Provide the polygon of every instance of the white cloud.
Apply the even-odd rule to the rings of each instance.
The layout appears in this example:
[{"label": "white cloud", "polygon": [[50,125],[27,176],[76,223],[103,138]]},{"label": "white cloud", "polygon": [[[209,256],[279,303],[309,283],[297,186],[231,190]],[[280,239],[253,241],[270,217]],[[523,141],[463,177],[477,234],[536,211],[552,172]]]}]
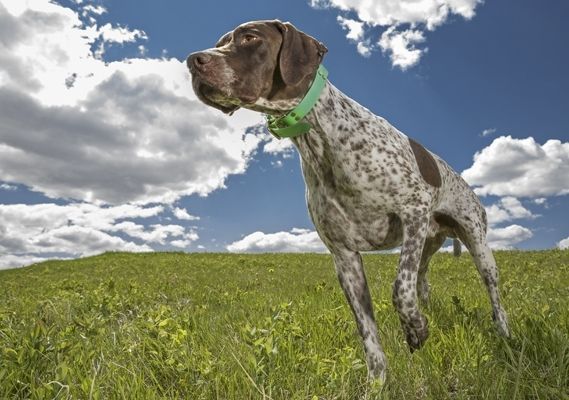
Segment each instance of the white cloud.
[{"label": "white cloud", "polygon": [[[0,190],[13,190],[15,184],[22,184],[53,198],[80,199],[91,203],[21,205],[0,205],[0,267],[17,266],[50,258],[83,256],[110,250],[149,251],[154,246],[187,247],[199,238],[194,229],[175,224],[140,223],[139,219],[157,217],[167,208],[163,206],[143,207],[144,203],[173,203],[181,196],[195,193],[205,195],[223,186],[228,175],[245,172],[248,161],[261,139],[254,134],[245,134],[245,128],[260,123],[263,117],[253,112],[239,112],[231,119],[199,102],[193,92],[188,71],[184,63],[174,59],[152,59],[130,58],[112,62],[102,61],[105,45],[129,43],[143,55],[145,47],[139,42],[147,37],[143,31],[113,24],[97,25],[96,18],[107,11],[104,7],[84,5],[77,12],[46,0],[12,1],[0,0],[0,179],[3,183]],[[172,211],[179,220],[198,220],[181,208]],[[104,204],[126,204],[110,208]]]},{"label": "white cloud", "polygon": [[495,225],[500,223],[517,219],[532,219],[536,217],[531,211],[525,208],[519,200],[514,197],[504,197],[497,203],[486,207],[487,216],[489,225]]},{"label": "white cloud", "polygon": [[496,225],[514,220],[525,219],[533,219],[539,217],[539,215],[534,214],[524,206],[517,198],[508,196],[502,198],[496,203],[486,207],[487,217],[489,226],[487,236],[489,247],[496,249],[512,249],[517,244],[532,237],[533,233],[530,229],[516,224],[503,227],[499,227]]},{"label": "white cloud", "polygon": [[484,129],[481,134],[483,137],[494,134],[497,131],[496,128],[486,128],[488,129]]},{"label": "white cloud", "polygon": [[135,42],[140,39],[146,39],[148,38],[145,32],[137,29],[131,30],[127,27],[116,26],[116,27],[109,23],[108,23],[98,28],[98,34],[104,41],[109,42],[119,43],[121,44],[129,42]]},{"label": "white cloud", "polygon": [[257,138],[263,142],[263,152],[268,154],[275,155],[282,155],[283,158],[289,158],[293,156],[294,150],[294,145],[291,140],[287,140],[279,139],[272,135],[268,133],[264,124],[260,124],[249,130],[250,133],[255,135]]},{"label": "white cloud", "polygon": [[[96,254],[105,251],[151,251],[153,244],[178,246],[183,241],[186,246],[198,239],[198,235],[193,229],[173,224],[168,225],[152,224],[146,226],[133,222],[132,219],[142,219],[159,216],[164,210],[163,206],[145,207],[131,204],[109,207],[102,207],[85,203],[74,203],[66,205],[47,204],[31,205],[18,204],[14,205],[0,205],[0,268],[25,264],[27,260],[45,259],[57,254],[67,258]],[[137,241],[125,238],[129,237]]]},{"label": "white cloud", "polygon": [[182,220],[197,220],[201,219],[197,216],[194,216],[189,214],[186,209],[178,208],[179,207],[175,207],[171,209],[173,213],[176,218]]},{"label": "white cloud", "polygon": [[454,14],[459,15],[468,20],[475,16],[475,7],[483,1],[479,0],[378,0],[374,1],[364,0],[340,0],[316,1],[312,0],[311,4],[320,8],[327,7],[339,8],[342,11],[354,11],[360,20],[370,25],[377,26],[392,26],[401,24],[420,25],[424,25],[427,29],[432,30],[446,21],[450,15]]},{"label": "white cloud", "polygon": [[60,226],[48,231],[44,230],[30,241],[28,251],[34,253],[54,252],[63,253],[79,256],[84,256],[96,254],[106,251],[113,250],[129,251],[133,252],[148,251],[153,250],[148,246],[126,241],[119,237],[113,236],[107,233],[89,227],[75,226]]},{"label": "white cloud", "polygon": [[97,15],[101,15],[107,12],[106,8],[100,5],[96,6],[92,5],[85,5],[83,8],[82,15],[86,16],[88,13],[92,13]]},{"label": "white cloud", "polygon": [[564,239],[563,239],[557,243],[557,247],[560,249],[569,249],[569,237],[568,237]]},{"label": "white cloud", "polygon": [[529,229],[515,224],[500,228],[490,228],[487,235],[489,246],[494,249],[510,249],[514,248],[514,245],[519,243],[532,237],[534,233]]},{"label": "white cloud", "polygon": [[111,232],[122,232],[133,238],[138,238],[149,244],[154,243],[164,245],[168,244],[167,239],[174,237],[183,237],[189,243],[198,239],[198,236],[196,232],[192,230],[187,231],[183,226],[173,224],[167,225],[151,224],[153,225],[146,226],[134,223],[130,221],[124,221],[115,224],[107,230]]},{"label": "white cloud", "polygon": [[[505,250],[514,249],[516,244],[520,243],[532,237],[533,233],[530,229],[517,225],[510,225],[505,227],[496,227],[490,226],[487,235],[487,242],[490,248],[498,250]],[[441,247],[440,252],[453,252],[453,245]],[[461,248],[463,253],[468,251],[466,247],[461,242]]]},{"label": "white cloud", "polygon": [[307,234],[313,232],[309,229],[305,228],[299,228],[293,227],[290,232],[294,234]]},{"label": "white cloud", "polygon": [[489,146],[474,154],[474,162],[471,167],[462,172],[462,177],[471,185],[475,186],[475,192],[481,196],[489,195],[523,197],[540,197],[569,194],[569,143],[564,143],[559,140],[549,140],[541,146],[531,137],[523,139],[516,139],[509,136],[497,137]]},{"label": "white cloud", "polygon": [[[447,246],[441,247],[438,251],[438,252],[445,253],[452,253],[454,252],[454,248],[453,245],[449,245]],[[468,251],[466,247],[461,242],[461,252],[464,253]]]},{"label": "white cloud", "polygon": [[368,40],[364,41],[362,41],[357,43],[357,49],[358,53],[364,57],[368,57],[371,56],[371,51],[372,53],[373,48]]},{"label": "white cloud", "polygon": [[[358,43],[358,52],[364,56],[369,56],[370,52],[376,48],[366,37],[367,29],[375,27],[387,27],[378,44],[384,52],[388,53],[394,66],[406,69],[418,63],[425,49],[415,48],[415,44],[424,42],[424,30],[432,31],[444,23],[453,15],[458,15],[468,20],[474,17],[477,5],[482,3],[482,0],[379,0],[375,1],[363,0],[310,0],[310,4],[316,8],[336,8],[343,14],[352,12],[357,15],[357,19],[349,18],[339,15],[338,21],[342,27],[348,31],[347,38]],[[401,29],[401,25],[407,25],[408,29]]]},{"label": "white cloud", "polygon": [[346,38],[351,41],[355,42],[357,45],[357,50],[359,54],[365,57],[369,57],[374,47],[370,42],[370,40],[365,38],[364,35],[365,34],[364,23],[356,20],[351,19],[338,16],[337,19],[343,29],[347,31]]},{"label": "white cloud", "polygon": [[[294,228],[289,232],[284,231],[273,233],[266,233],[259,231],[249,234],[242,239],[234,242],[226,247],[229,252],[246,253],[301,252],[326,252],[328,251],[320,239],[315,231]],[[533,233],[530,229],[517,225],[510,225],[505,227],[490,227],[487,236],[489,246],[494,249],[513,249],[519,243],[532,237]],[[452,251],[452,246],[441,248],[441,251]],[[400,249],[396,248],[386,252],[393,253],[398,253]]]},{"label": "white cloud", "polygon": [[227,246],[227,250],[231,252],[243,252],[247,253],[268,252],[326,252],[327,250],[315,231],[294,228],[289,232],[279,232],[266,234],[259,231],[249,234],[242,239]]},{"label": "white cloud", "polygon": [[343,29],[347,30],[348,32],[346,36],[349,39],[355,41],[359,41],[363,38],[364,32],[364,23],[362,22],[338,16],[337,21],[339,22]]},{"label": "white cloud", "polygon": [[261,122],[262,116],[252,112],[238,112],[232,119],[198,101],[193,93],[186,66],[176,59],[129,59],[107,63],[97,58],[92,48],[97,43],[136,41],[144,37],[143,32],[122,27],[86,25],[74,11],[46,1],[12,2],[0,1],[0,78],[0,120],[4,123],[0,133],[0,180],[24,184],[53,198],[68,198],[115,204],[127,202],[172,202],[184,195],[195,194],[205,195],[218,188],[223,188],[225,180],[230,174],[244,173],[250,157],[260,140],[257,136],[243,133],[246,127]]},{"label": "white cloud", "polygon": [[[189,238],[191,239],[179,240],[175,240],[170,242],[171,245],[175,247],[182,248],[186,248],[192,244],[194,240],[194,239]],[[200,246],[197,247],[200,248]]]},{"label": "white cloud", "polygon": [[17,186],[12,185],[4,183],[2,183],[1,185],[0,183],[0,188],[1,190],[10,191],[16,191],[18,189]]},{"label": "white cloud", "polygon": [[62,259],[60,258],[53,258],[39,257],[31,255],[22,255],[4,254],[0,253],[0,270],[14,268],[22,267],[41,262],[45,261],[49,259]]},{"label": "white cloud", "polygon": [[292,140],[282,140],[271,136],[269,140],[263,147],[263,152],[275,155],[280,154],[286,155],[292,153],[294,146]]},{"label": "white cloud", "polygon": [[535,218],[536,216],[532,214],[530,210],[526,209],[519,200],[513,197],[505,197],[500,200],[501,206],[507,210],[512,219],[522,219]]},{"label": "white cloud", "polygon": [[405,70],[415,65],[419,62],[421,55],[428,50],[426,49],[418,49],[414,45],[426,41],[423,32],[419,30],[411,30],[399,31],[394,27],[390,27],[382,34],[379,43],[382,51],[388,54],[391,60],[393,66],[399,67],[401,70]]}]

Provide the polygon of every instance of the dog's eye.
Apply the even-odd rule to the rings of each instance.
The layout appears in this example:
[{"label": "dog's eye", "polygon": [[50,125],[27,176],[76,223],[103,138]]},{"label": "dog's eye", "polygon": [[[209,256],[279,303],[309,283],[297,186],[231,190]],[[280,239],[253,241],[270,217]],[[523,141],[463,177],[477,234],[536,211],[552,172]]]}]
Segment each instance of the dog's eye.
[{"label": "dog's eye", "polygon": [[259,38],[256,36],[252,34],[246,34],[242,37],[241,42],[243,44],[248,44],[257,41]]}]

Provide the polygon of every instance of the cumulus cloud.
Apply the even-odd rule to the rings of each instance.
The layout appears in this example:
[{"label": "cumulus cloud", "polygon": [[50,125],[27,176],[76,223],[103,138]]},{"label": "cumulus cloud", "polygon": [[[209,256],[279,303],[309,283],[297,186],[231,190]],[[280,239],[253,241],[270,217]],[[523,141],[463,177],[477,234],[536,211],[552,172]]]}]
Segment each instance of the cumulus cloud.
[{"label": "cumulus cloud", "polygon": [[[487,237],[487,242],[490,248],[496,250],[508,250],[515,249],[516,245],[532,237],[534,233],[529,229],[515,224],[504,227],[489,227]],[[442,252],[453,252],[453,245],[443,247],[438,251]],[[462,253],[468,250],[462,243],[461,245]]]},{"label": "cumulus cloud", "polygon": [[268,141],[263,147],[263,152],[275,155],[282,154],[286,156],[291,154],[294,149],[293,141],[289,140],[280,140],[276,138],[271,137]]},{"label": "cumulus cloud", "polygon": [[303,229],[294,228],[289,232],[264,233],[259,231],[249,234],[242,239],[227,246],[227,250],[231,252],[257,253],[262,252],[326,252],[327,250],[315,231]]},{"label": "cumulus cloud", "polygon": [[82,14],[84,16],[86,16],[90,13],[97,15],[101,15],[107,12],[106,8],[100,5],[95,6],[93,5],[86,5],[83,7]]},{"label": "cumulus cloud", "polygon": [[41,262],[48,260],[59,259],[65,259],[65,257],[41,257],[30,255],[4,254],[0,253],[0,270],[5,269],[22,267]]},{"label": "cumulus cloud", "polygon": [[364,23],[362,22],[338,16],[337,19],[343,29],[347,30],[348,32],[346,36],[349,40],[358,41],[362,39],[364,34]]},{"label": "cumulus cloud", "polygon": [[261,115],[243,110],[231,118],[199,102],[193,92],[188,71],[183,62],[170,58],[151,59],[129,58],[111,62],[103,61],[105,46],[130,44],[144,55],[144,46],[139,42],[148,39],[144,31],[115,24],[98,25],[97,18],[107,10],[102,6],[82,5],[77,11],[46,0],[12,1],[0,0],[0,173],[1,191],[16,190],[18,183],[52,198],[67,199],[70,204],[0,205],[0,268],[19,266],[49,258],[66,258],[89,255],[109,250],[150,251],[156,246],[186,248],[199,238],[193,227],[155,222],[166,209],[182,222],[200,219],[183,209],[170,206],[181,196],[193,194],[205,195],[223,186],[228,175],[243,173],[251,156],[262,139],[253,132],[246,132],[246,128],[261,123]]},{"label": "cumulus cloud", "polygon": [[425,38],[422,31],[409,29],[404,31],[397,31],[395,27],[389,27],[381,36],[379,43],[382,50],[389,55],[392,65],[404,70],[417,64],[422,54],[428,50],[426,49],[418,49],[414,45],[424,42]]},{"label": "cumulus cloud", "polygon": [[[513,249],[518,244],[532,237],[534,233],[528,228],[515,224],[504,226],[499,226],[505,223],[515,220],[526,219],[534,219],[540,216],[534,214],[522,204],[520,200],[514,197],[505,197],[500,199],[495,203],[485,207],[487,215],[488,225],[487,241],[489,246],[493,249]],[[448,252],[452,251],[452,246],[448,246],[441,249],[441,251]]]},{"label": "cumulus cloud", "polygon": [[487,216],[489,225],[494,225],[509,221],[516,219],[532,219],[536,217],[531,211],[524,207],[520,201],[514,197],[503,197],[499,202],[486,207]]},{"label": "cumulus cloud", "polygon": [[557,247],[560,249],[569,249],[569,237],[568,237],[564,239],[563,239],[557,243]]},{"label": "cumulus cloud", "polygon": [[532,237],[533,235],[530,229],[515,224],[502,228],[493,228],[489,229],[487,237],[490,247],[494,249],[510,249],[514,248],[514,245],[519,243]]},{"label": "cumulus cloud", "polygon": [[110,42],[118,43],[135,42],[139,39],[146,39],[148,38],[145,32],[141,30],[136,29],[132,30],[127,27],[117,26],[108,23],[98,28],[99,35],[103,41]]},{"label": "cumulus cloud", "polygon": [[163,245],[167,244],[167,239],[173,237],[183,237],[186,243],[189,244],[199,238],[195,231],[191,230],[188,233],[183,226],[170,224],[170,225],[153,224],[146,226],[134,223],[130,221],[124,221],[115,224],[107,230],[114,232],[122,232],[133,238],[137,238],[140,239],[146,243],[155,243]]},{"label": "cumulus cloud", "polygon": [[[242,253],[311,252],[326,252],[328,251],[320,239],[315,231],[294,228],[289,232],[284,231],[273,233],[266,233],[259,231],[249,234],[242,239],[229,244],[226,248],[229,252]],[[493,249],[513,249],[518,244],[532,237],[533,235],[532,231],[525,227],[516,224],[503,227],[490,227],[488,231],[487,238],[489,246]],[[443,247],[440,251],[447,252],[452,251],[452,246],[448,247]],[[396,248],[385,252],[392,253],[398,253],[400,249]]]},{"label": "cumulus cloud", "polygon": [[269,133],[267,129],[265,123],[259,124],[249,129],[248,128],[248,133],[254,134],[258,139],[262,141],[263,145],[263,152],[272,155],[281,155],[285,158],[291,158],[294,151],[294,145],[291,140],[287,140],[279,139]]},{"label": "cumulus cloud", "polygon": [[476,193],[483,196],[488,195],[524,197],[539,197],[569,194],[569,143],[558,140],[549,140],[541,146],[531,137],[523,139],[517,139],[510,136],[502,136],[497,138],[488,146],[474,155],[474,161],[471,167],[462,172],[462,176],[469,184],[474,186]]},{"label": "cumulus cloud", "polygon": [[493,140],[491,144],[475,154],[473,165],[461,173],[463,177],[473,187],[477,194],[483,196],[489,195],[504,196],[496,203],[486,207],[490,227],[487,235],[492,248],[513,248],[517,244],[532,237],[532,231],[526,227],[515,225],[500,227],[496,225],[518,219],[533,219],[539,216],[524,207],[518,197],[532,198],[531,203],[547,207],[547,196],[565,195],[569,193],[569,143],[558,140],[549,140],[542,145],[536,142],[532,137],[517,139],[510,136],[502,136]]},{"label": "cumulus cloud", "polygon": [[[147,36],[141,31],[107,24],[101,27],[82,21],[79,14],[63,6],[45,1],[12,2],[0,1],[0,180],[21,183],[52,198],[67,198],[99,203],[117,204],[127,202],[172,202],[184,195],[196,194],[205,195],[223,186],[227,176],[244,172],[250,157],[260,140],[256,135],[244,133],[246,127],[261,122],[261,116],[251,112],[239,112],[230,120],[220,112],[204,105],[195,98],[184,63],[174,59],[128,59],[108,63],[98,58],[93,48],[97,42],[134,42]],[[89,14],[102,13],[102,9],[92,9]]]},{"label": "cumulus cloud", "polygon": [[337,20],[339,22],[343,29],[347,31],[346,37],[357,45],[356,47],[359,54],[365,57],[370,57],[373,47],[371,44],[369,39],[364,38],[365,31],[363,22],[339,16],[338,15]]},{"label": "cumulus cloud", "polygon": [[[91,255],[106,251],[152,251],[152,245],[168,245],[184,247],[198,239],[198,235],[193,229],[173,224],[166,225],[156,224],[142,225],[133,221],[159,216],[164,210],[164,206],[155,206],[147,207],[129,204],[109,207],[83,203],[76,203],[65,205],[49,204],[30,205],[19,204],[11,205],[0,205],[0,268],[24,265],[29,261],[34,262],[51,257],[56,254],[60,257],[66,258]],[[183,242],[185,246],[179,246]]]},{"label": "cumulus cloud", "polygon": [[[359,0],[310,0],[310,4],[316,9],[333,8],[339,10],[341,14],[353,13],[357,14],[357,19],[350,18],[340,15],[337,20],[347,32],[347,38],[357,44],[358,52],[364,56],[369,56],[371,52],[379,47],[385,53],[389,55],[393,66],[405,69],[417,64],[426,49],[419,49],[414,46],[425,41],[424,30],[432,31],[444,23],[453,15],[458,15],[467,20],[474,17],[476,8],[483,0],[379,0],[375,1]],[[369,31],[375,27],[382,27],[387,28],[376,45],[369,37]]]},{"label": "cumulus cloud", "polygon": [[182,208],[174,207],[172,211],[175,217],[180,220],[198,220],[201,219],[197,216],[196,216],[189,214],[187,210]]},{"label": "cumulus cloud", "polygon": [[369,40],[365,40],[367,41],[362,41],[358,42],[356,48],[359,54],[363,56],[363,57],[367,57],[371,56],[372,51],[373,47],[371,45]]},{"label": "cumulus cloud", "polygon": [[489,226],[487,236],[488,242],[490,247],[496,249],[512,249],[517,244],[532,237],[533,233],[529,228],[518,225],[498,226],[503,223],[521,219],[534,219],[540,216],[535,214],[525,208],[519,199],[509,196],[501,198],[498,202],[485,207]]}]

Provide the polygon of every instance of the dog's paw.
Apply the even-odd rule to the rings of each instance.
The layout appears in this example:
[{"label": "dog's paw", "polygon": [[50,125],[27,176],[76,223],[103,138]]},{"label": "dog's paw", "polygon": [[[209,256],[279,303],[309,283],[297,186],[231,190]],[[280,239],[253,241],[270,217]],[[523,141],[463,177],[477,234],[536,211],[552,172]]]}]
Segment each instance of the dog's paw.
[{"label": "dog's paw", "polygon": [[381,353],[370,355],[367,358],[368,376],[368,380],[372,381],[376,381],[385,382],[386,372],[386,360],[385,356],[381,351]]},{"label": "dog's paw", "polygon": [[500,308],[498,311],[494,312],[493,317],[494,322],[497,328],[500,335],[504,337],[509,338],[511,337],[510,330],[508,324],[508,319],[506,314],[503,309]]},{"label": "dog's paw", "polygon": [[409,347],[411,353],[421,348],[429,337],[428,322],[427,317],[422,316],[416,321],[411,321],[403,326],[406,336],[406,340]]}]

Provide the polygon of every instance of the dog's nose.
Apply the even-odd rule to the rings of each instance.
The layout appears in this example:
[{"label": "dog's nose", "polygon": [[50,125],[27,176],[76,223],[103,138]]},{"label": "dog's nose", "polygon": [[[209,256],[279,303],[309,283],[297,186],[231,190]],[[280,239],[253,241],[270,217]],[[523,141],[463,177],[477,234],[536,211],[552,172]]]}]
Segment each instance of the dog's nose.
[{"label": "dog's nose", "polygon": [[194,69],[202,70],[204,66],[210,62],[212,58],[211,55],[208,54],[204,52],[191,53],[187,60],[187,65],[190,70]]}]

